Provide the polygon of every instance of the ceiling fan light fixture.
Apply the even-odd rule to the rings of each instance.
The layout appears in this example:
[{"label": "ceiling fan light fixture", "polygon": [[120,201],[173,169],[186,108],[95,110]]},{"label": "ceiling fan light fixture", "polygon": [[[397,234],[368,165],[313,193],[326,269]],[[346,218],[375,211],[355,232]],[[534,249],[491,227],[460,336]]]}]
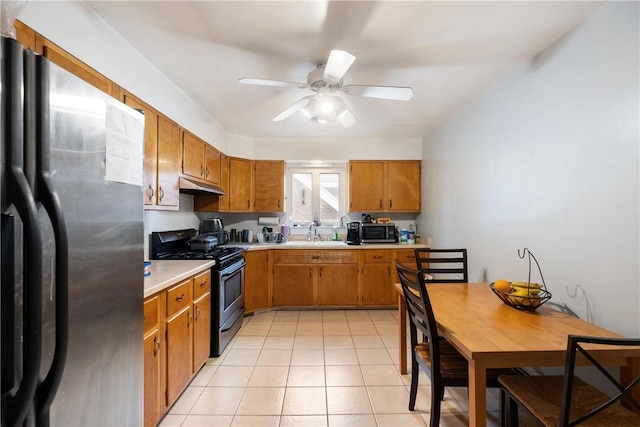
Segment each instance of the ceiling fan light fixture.
[{"label": "ceiling fan light fixture", "polygon": [[318,123],[326,123],[336,118],[336,111],[333,96],[321,93],[314,96],[302,110],[303,113],[311,120]]}]

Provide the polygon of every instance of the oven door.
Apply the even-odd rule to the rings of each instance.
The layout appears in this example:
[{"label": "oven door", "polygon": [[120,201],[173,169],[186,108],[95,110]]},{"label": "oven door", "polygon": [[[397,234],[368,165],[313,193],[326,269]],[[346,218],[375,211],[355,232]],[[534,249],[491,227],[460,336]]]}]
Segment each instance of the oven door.
[{"label": "oven door", "polygon": [[231,327],[238,317],[242,316],[244,309],[244,271],[245,261],[241,260],[219,272],[219,287],[220,291],[219,308],[219,326],[222,333]]}]

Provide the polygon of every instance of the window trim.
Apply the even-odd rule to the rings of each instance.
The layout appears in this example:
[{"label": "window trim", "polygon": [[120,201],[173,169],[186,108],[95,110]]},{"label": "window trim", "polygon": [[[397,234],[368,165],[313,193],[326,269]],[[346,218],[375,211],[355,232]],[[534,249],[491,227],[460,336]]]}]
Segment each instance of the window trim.
[{"label": "window trim", "polygon": [[[338,219],[335,224],[320,224],[319,227],[328,227],[332,228],[339,227],[341,222],[340,219],[346,215],[346,188],[347,184],[346,173],[346,164],[333,164],[303,164],[287,165],[285,172],[285,181],[286,219],[291,218],[293,197],[289,193],[292,188],[292,175],[295,173],[311,173],[314,175],[313,180],[313,189],[317,190],[316,186],[319,186],[319,173],[336,173],[339,177],[339,202]],[[320,196],[318,191],[313,191],[312,207],[318,208],[319,198]],[[308,227],[312,222],[294,222],[293,225],[297,227]]]}]

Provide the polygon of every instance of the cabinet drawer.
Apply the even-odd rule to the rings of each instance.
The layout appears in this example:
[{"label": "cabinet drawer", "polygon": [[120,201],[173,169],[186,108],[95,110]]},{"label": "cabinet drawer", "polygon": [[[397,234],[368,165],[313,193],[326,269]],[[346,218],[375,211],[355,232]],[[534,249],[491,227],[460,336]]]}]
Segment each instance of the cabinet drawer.
[{"label": "cabinet drawer", "polygon": [[377,251],[365,250],[361,252],[361,258],[363,261],[363,263],[388,263],[392,261],[392,252],[388,251]]},{"label": "cabinet drawer", "polygon": [[274,264],[346,264],[357,263],[357,252],[350,250],[278,250],[274,252]]},{"label": "cabinet drawer", "polygon": [[192,287],[193,279],[188,279],[167,291],[167,316],[170,316],[187,306],[192,302]]},{"label": "cabinet drawer", "polygon": [[198,298],[205,293],[210,291],[211,287],[211,274],[210,269],[194,276],[193,291],[193,296],[194,300]]},{"label": "cabinet drawer", "polygon": [[401,251],[397,251],[396,253],[396,257],[401,263],[406,264],[415,268],[416,268],[416,261],[415,252],[412,250],[403,250]]},{"label": "cabinet drawer", "polygon": [[158,327],[159,321],[159,298],[157,295],[148,299],[144,303],[144,332],[145,334],[153,329]]},{"label": "cabinet drawer", "polygon": [[326,251],[320,251],[318,263],[329,264],[356,264],[358,261],[358,255],[356,251],[342,250],[328,250]]}]

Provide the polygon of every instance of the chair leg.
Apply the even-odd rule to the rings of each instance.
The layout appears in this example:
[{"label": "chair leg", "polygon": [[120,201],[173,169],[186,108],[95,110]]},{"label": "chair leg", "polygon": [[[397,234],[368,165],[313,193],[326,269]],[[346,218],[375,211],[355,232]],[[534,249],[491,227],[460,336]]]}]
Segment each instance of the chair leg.
[{"label": "chair leg", "polygon": [[518,412],[518,405],[516,401],[507,393],[501,387],[500,394],[500,399],[501,427],[516,427],[519,425]]},{"label": "chair leg", "polygon": [[441,410],[441,402],[443,398],[444,393],[442,392],[443,388],[438,381],[434,382],[433,376],[432,380],[431,393],[432,393],[431,400],[431,406],[430,427],[439,427],[439,423]]},{"label": "chair leg", "polygon": [[500,388],[499,404],[500,422],[500,427],[507,427],[507,412],[506,395],[504,389]]},{"label": "chair leg", "polygon": [[410,398],[409,405],[409,410],[414,412],[417,393],[418,387],[419,367],[418,363],[416,359],[415,353],[412,353],[411,376]]}]

